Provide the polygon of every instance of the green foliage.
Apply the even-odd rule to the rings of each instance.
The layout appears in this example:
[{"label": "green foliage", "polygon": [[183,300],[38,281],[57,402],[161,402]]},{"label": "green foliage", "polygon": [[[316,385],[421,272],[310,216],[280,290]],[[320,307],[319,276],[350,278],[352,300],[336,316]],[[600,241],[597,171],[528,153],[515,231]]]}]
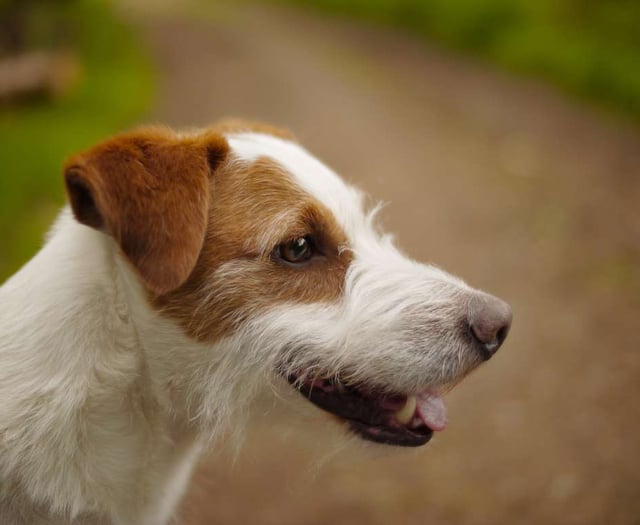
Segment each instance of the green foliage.
[{"label": "green foliage", "polygon": [[332,12],[362,17],[407,28],[445,45],[495,61],[512,70],[544,77],[583,97],[617,108],[633,118],[640,119],[640,1],[634,0],[477,0],[286,0],[290,3],[316,6]]},{"label": "green foliage", "polygon": [[28,259],[41,242],[42,234],[64,200],[61,167],[66,156],[89,146],[96,141],[131,124],[148,106],[152,92],[153,74],[146,57],[130,28],[117,19],[107,3],[95,0],[62,3],[42,3],[34,16],[40,25],[49,16],[64,21],[64,45],[72,47],[79,55],[82,71],[77,88],[64,98],[52,101],[40,101],[29,105],[0,110],[0,163],[2,170],[0,177],[0,282]]}]

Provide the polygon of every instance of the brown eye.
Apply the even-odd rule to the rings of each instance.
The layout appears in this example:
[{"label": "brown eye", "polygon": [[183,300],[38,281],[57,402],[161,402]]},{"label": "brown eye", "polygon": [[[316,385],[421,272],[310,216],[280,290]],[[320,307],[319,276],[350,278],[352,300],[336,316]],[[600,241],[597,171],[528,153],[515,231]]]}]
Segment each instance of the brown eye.
[{"label": "brown eye", "polygon": [[312,241],[307,237],[301,237],[286,242],[280,245],[277,251],[280,258],[289,263],[296,264],[308,261],[314,253]]}]

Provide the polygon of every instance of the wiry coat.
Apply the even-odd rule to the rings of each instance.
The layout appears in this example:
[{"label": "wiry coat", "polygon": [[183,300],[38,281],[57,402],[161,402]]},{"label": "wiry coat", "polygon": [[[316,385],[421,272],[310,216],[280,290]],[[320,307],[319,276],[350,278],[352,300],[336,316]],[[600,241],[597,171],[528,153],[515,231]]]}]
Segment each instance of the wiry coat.
[{"label": "wiry coat", "polygon": [[[394,248],[389,238],[378,234],[362,206],[360,194],[294,142],[255,130],[220,129],[182,135],[154,127],[118,137],[70,160],[65,175],[73,211],[63,210],[43,249],[0,289],[0,524],[5,525],[161,525],[170,521],[202,449],[242,429],[254,399],[278,395],[285,398],[294,390],[282,379],[294,372],[302,379],[316,375],[369,384],[388,392],[410,392],[453,383],[482,361],[458,329],[474,290],[438,269],[408,260]],[[274,247],[285,240],[311,234],[322,240],[322,257],[301,270],[273,261]],[[285,400],[312,411],[317,410],[297,397]]]}]

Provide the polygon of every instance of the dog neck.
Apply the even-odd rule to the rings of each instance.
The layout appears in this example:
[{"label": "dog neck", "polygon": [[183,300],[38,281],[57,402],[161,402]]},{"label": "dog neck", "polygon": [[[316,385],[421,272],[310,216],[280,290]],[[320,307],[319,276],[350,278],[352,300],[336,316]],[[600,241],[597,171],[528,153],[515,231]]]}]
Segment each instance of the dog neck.
[{"label": "dog neck", "polygon": [[[0,524],[41,523],[35,516],[45,514],[44,523],[67,523],[75,518],[80,523],[165,524],[184,489],[200,448],[196,432],[177,415],[185,415],[184,400],[172,393],[174,367],[159,357],[163,349],[156,341],[164,340],[164,346],[179,344],[177,330],[159,319],[146,305],[143,290],[123,260],[110,237],[80,225],[65,210],[57,222],[44,248],[0,289],[0,399]],[[144,338],[155,332],[152,342]]]}]

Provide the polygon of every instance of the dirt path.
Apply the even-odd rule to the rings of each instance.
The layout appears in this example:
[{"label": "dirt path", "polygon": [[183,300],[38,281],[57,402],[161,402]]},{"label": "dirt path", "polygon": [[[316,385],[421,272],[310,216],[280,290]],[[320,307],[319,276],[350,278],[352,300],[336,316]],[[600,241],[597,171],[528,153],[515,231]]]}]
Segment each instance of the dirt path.
[{"label": "dirt path", "polygon": [[[425,451],[324,468],[310,480],[302,444],[280,444],[272,437],[254,436],[258,442],[233,466],[212,460],[204,466],[187,504],[187,524],[401,524],[640,523],[640,134],[540,86],[511,78],[426,47],[399,34],[287,11],[234,7],[192,17],[159,12],[144,17],[144,29],[158,62],[162,85],[155,119],[176,125],[202,125],[227,114],[256,118],[289,126],[311,150],[375,197],[390,202],[384,215],[387,227],[398,233],[399,244],[412,256],[437,263],[477,285],[509,299],[515,310],[515,322],[510,339],[497,358],[448,396],[451,427]],[[197,519],[189,513],[196,508],[206,516]]]}]

